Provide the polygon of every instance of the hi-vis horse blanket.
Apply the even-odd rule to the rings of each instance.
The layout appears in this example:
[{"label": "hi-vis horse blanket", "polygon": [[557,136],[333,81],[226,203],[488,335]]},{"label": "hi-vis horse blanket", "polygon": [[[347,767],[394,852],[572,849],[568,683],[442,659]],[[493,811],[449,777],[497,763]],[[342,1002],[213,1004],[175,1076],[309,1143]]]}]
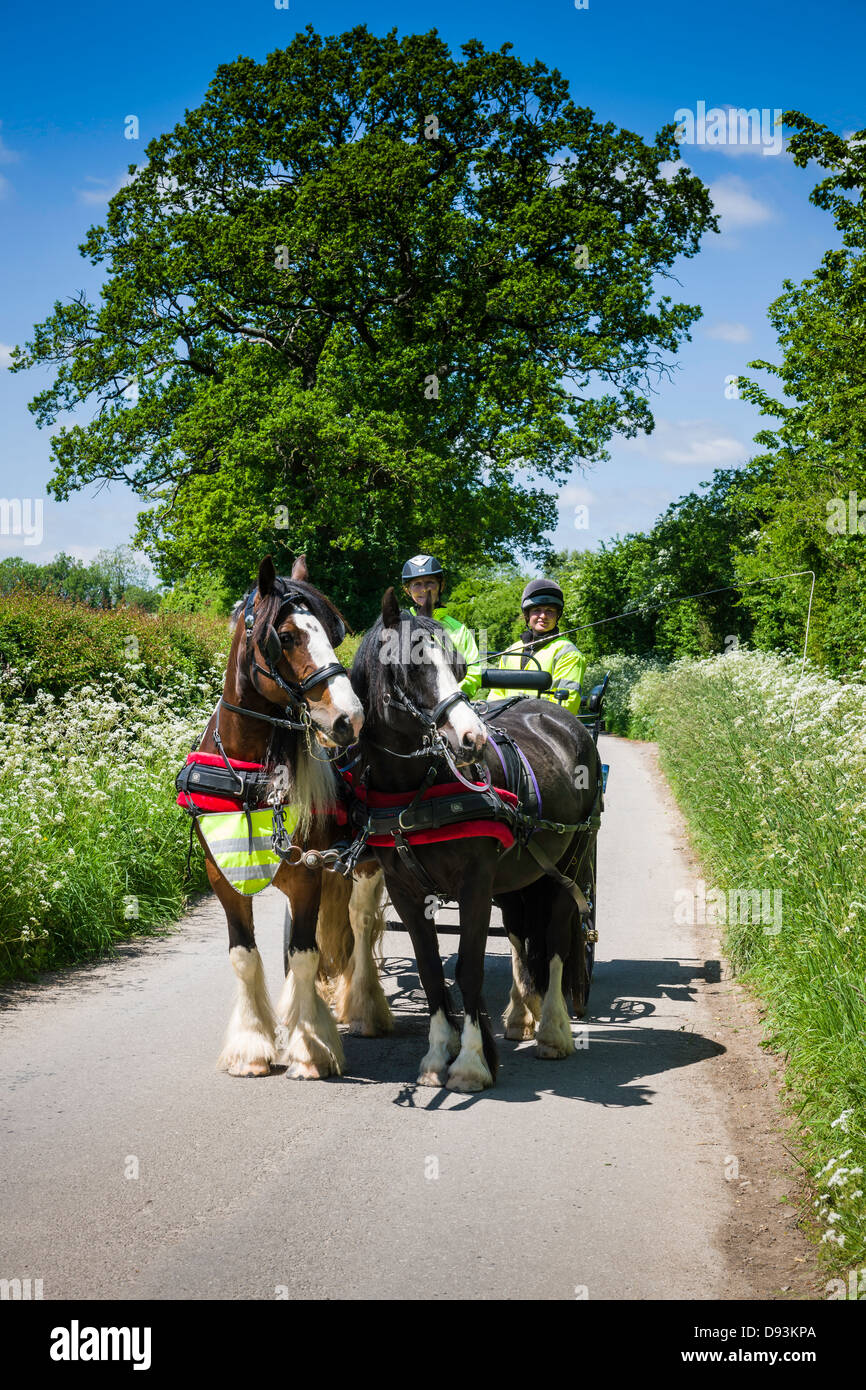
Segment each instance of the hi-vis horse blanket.
[{"label": "hi-vis horse blanket", "polygon": [[[268,887],[282,861],[272,847],[273,815],[271,808],[246,812],[204,813],[197,817],[198,825],[216,864],[229,883],[239,894],[252,895]],[[284,808],[284,823],[287,833],[291,834],[297,822],[297,814],[290,805]]]},{"label": "hi-vis horse blanket", "polygon": [[[269,886],[282,861],[273,847],[274,818],[272,806],[264,798],[269,783],[263,764],[240,761],[194,750],[187,755],[186,768],[179,774],[177,804],[193,814],[215,862],[228,883],[240,894],[252,895]],[[230,790],[225,787],[226,778],[208,777],[208,768],[221,772],[227,765],[246,781],[251,779],[255,789],[236,796],[228,778]],[[297,826],[299,815],[297,808],[289,803],[281,807],[284,831],[290,838]],[[341,825],[348,823],[345,807],[338,803],[323,810]],[[245,797],[259,797],[256,809],[244,810]],[[188,780],[182,776],[193,764],[196,769]]]},{"label": "hi-vis horse blanket", "polygon": [[[214,861],[228,882],[239,894],[252,895],[268,887],[282,861],[273,848],[273,809],[264,801],[255,810],[243,811],[243,798],[208,785],[207,768],[225,768],[225,762],[220,755],[202,753],[196,750],[187,756],[187,765],[196,764],[202,771],[200,788],[178,794],[176,802],[194,815]],[[264,772],[263,765],[228,759],[230,766],[240,773]],[[284,828],[290,836],[299,819],[293,807],[287,805],[283,810]]]}]

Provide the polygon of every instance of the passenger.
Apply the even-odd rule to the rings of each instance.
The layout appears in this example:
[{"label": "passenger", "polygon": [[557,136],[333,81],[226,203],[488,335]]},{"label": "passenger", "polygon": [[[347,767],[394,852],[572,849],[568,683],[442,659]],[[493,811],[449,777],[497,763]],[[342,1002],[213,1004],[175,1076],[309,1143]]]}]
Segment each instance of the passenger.
[{"label": "passenger", "polygon": [[409,559],[403,567],[402,578],[404,590],[414,603],[409,611],[433,618],[445,627],[452,642],[464,658],[468,671],[460,687],[470,700],[477,700],[481,682],[481,670],[477,645],[470,630],[447,612],[446,607],[440,606],[445,583],[445,575],[436,557],[425,554],[418,554]]},{"label": "passenger", "polygon": [[[561,587],[544,578],[529,582],[522,593],[521,606],[526,628],[518,640],[501,656],[496,669],[546,671],[552,675],[551,689],[540,694],[542,698],[554,701],[573,714],[579,713],[581,700],[581,684],[588,661],[573,643],[559,635],[559,623],[564,607],[564,599]],[[491,689],[484,697],[491,701],[513,697],[517,692],[511,689]],[[536,695],[533,691],[527,689],[527,696]],[[557,691],[564,696],[557,699]]]}]

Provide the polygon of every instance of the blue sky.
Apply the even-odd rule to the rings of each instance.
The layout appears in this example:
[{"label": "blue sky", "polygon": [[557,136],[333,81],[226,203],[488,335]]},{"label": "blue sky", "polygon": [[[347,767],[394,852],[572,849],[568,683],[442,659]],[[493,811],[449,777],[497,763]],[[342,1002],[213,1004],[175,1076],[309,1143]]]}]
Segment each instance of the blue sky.
[{"label": "blue sky", "polygon": [[[154,1],[145,7],[92,2],[81,7],[50,1],[6,14],[0,49],[0,364],[54,305],[83,287],[94,295],[100,276],[76,252],[89,226],[102,221],[108,198],[152,137],[175,124],[200,101],[217,65],[243,54],[262,59],[310,22],[322,33],[340,33],[359,23],[405,33],[436,28],[453,49],[472,36],[493,48],[510,41],[520,57],[560,68],[579,104],[591,106],[599,117],[650,137],[680,109],[736,107],[801,110],[842,133],[864,126],[862,69],[866,16],[863,0],[832,0],[818,8],[804,0],[669,5],[637,0],[592,0],[581,10],[570,0],[392,3],[291,0],[286,10],[269,0]],[[661,382],[652,403],[657,425],[652,437],[613,443],[611,462],[572,479],[560,497],[560,524],[553,539],[559,547],[592,546],[616,534],[648,527],[669,502],[709,478],[714,467],[733,467],[747,460],[759,417],[750,405],[725,395],[725,379],[742,371],[750,358],[778,356],[765,311],[787,277],[798,280],[810,273],[836,238],[830,218],[807,202],[815,172],[796,169],[788,156],[735,144],[682,146],[682,157],[711,188],[723,231],[678,268],[677,298],[701,305],[705,314],[680,352],[673,382]],[[44,498],[44,534],[39,545],[0,533],[0,558],[15,553],[40,561],[63,549],[83,558],[128,539],[141,503],[122,486],[89,491],[61,505],[44,494],[51,469],[48,432],[38,430],[26,404],[48,378],[35,372],[13,376],[0,365],[0,498]],[[140,119],[140,140],[124,138],[124,119],[132,113]],[[587,504],[589,526],[575,528],[575,504]]]}]

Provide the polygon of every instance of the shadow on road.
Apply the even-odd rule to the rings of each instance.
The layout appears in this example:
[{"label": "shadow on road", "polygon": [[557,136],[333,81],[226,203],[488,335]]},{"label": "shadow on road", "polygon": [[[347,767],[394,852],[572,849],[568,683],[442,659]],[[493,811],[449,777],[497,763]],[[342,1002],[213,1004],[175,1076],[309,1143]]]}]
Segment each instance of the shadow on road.
[{"label": "shadow on road", "polygon": [[[719,962],[677,959],[600,961],[596,966],[588,1016],[578,1027],[575,1055],[555,1062],[537,1059],[533,1042],[517,1043],[504,1040],[500,1019],[511,985],[511,957],[487,955],[484,989],[500,1053],[500,1072],[493,1090],[459,1099],[450,1091],[418,1087],[408,1079],[393,1103],[410,1108],[462,1110],[481,1102],[528,1103],[550,1095],[618,1109],[651,1104],[656,1093],[647,1078],[724,1054],[725,1048],[685,1026],[665,1027],[661,1020],[666,1000],[675,1006],[670,1011],[681,1018],[681,1006],[694,998],[697,987],[719,980]],[[381,973],[395,1016],[395,1034],[385,1039],[345,1038],[348,1077],[358,1081],[392,1083],[420,1060],[425,1047],[428,1024],[427,1004],[412,957],[388,957]],[[447,979],[453,980],[456,954],[443,961]],[[451,990],[456,1013],[460,1013],[457,991]],[[644,1021],[656,1014],[652,1025]]]}]

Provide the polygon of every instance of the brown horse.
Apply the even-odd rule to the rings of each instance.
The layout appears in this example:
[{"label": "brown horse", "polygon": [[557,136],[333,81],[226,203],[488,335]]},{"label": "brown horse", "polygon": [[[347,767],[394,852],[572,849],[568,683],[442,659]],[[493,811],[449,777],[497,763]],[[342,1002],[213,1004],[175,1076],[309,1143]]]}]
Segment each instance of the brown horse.
[{"label": "brown horse", "polygon": [[[332,763],[312,734],[344,747],[357,740],[363,721],[362,708],[334,651],[345,635],[345,624],[335,606],[311,585],[303,556],[294,563],[290,581],[278,577],[270,556],[260,566],[256,586],[233,612],[233,637],[222,695],[199,746],[199,751],[265,767],[271,786],[279,783],[298,818],[291,842],[308,852],[327,850],[337,838],[337,788]],[[338,1028],[320,990],[330,997],[338,1020],[367,1036],[388,1032],[394,1026],[374,961],[384,929],[382,875],[375,863],[358,867],[351,880],[305,863],[283,861],[272,880],[291,903],[292,929],[287,976],[275,1017],[255,939],[251,898],[235,890],[217,865],[196,822],[196,830],[205,853],[208,878],[227,915],[230,959],[237,978],[237,995],[217,1066],[235,1076],[266,1076],[278,1058],[277,1019],[287,1029],[283,1055],[290,1077],[317,1078],[343,1073],[344,1055]]]}]

